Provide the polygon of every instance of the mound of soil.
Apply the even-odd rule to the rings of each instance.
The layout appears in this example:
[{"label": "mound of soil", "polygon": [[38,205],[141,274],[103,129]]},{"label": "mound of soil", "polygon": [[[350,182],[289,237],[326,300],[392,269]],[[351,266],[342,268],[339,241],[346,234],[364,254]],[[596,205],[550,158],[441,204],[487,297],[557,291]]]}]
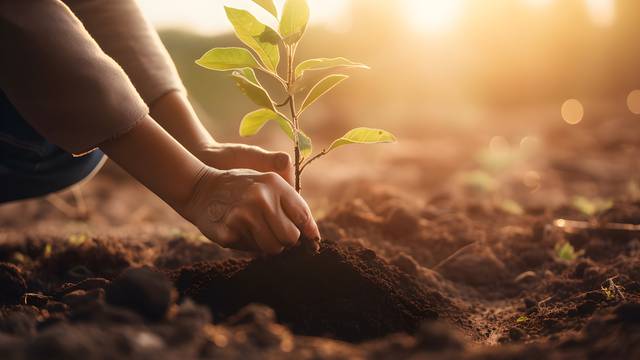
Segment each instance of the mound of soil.
[{"label": "mound of soil", "polygon": [[393,332],[415,332],[424,320],[448,317],[457,312],[453,305],[438,292],[425,289],[409,276],[380,258],[372,251],[357,245],[340,245],[332,241],[324,241],[317,255],[311,254],[298,247],[275,257],[257,259],[250,261],[229,261],[218,263],[203,263],[181,270],[173,275],[180,293],[208,306],[212,312],[216,321],[225,320],[243,307],[251,303],[262,303],[274,309],[279,321],[287,325],[296,333],[304,335],[325,336],[353,342],[380,337]]}]

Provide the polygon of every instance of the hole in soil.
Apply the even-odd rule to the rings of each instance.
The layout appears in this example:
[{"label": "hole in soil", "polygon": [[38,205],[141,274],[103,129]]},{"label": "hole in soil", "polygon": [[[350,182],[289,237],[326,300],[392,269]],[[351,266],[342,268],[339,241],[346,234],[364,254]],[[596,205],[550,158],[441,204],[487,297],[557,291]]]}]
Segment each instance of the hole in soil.
[{"label": "hole in soil", "polygon": [[373,252],[358,245],[340,245],[332,241],[324,241],[318,255],[307,254],[301,247],[290,250],[278,256],[244,261],[233,260],[217,263],[201,263],[172,273],[180,293],[208,306],[211,310],[216,322],[223,321],[249,303],[260,303],[272,307],[276,312],[278,321],[288,326],[299,335],[324,336],[355,342],[379,337],[395,332],[415,332],[423,320],[454,317],[458,312],[452,303],[436,291],[429,291],[395,267],[388,264]]}]

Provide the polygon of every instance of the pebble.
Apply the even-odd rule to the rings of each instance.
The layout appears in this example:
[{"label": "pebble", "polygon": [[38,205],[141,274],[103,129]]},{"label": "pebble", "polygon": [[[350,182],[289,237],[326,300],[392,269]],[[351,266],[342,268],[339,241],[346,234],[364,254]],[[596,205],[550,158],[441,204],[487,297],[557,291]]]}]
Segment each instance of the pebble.
[{"label": "pebble", "polygon": [[14,305],[19,304],[22,296],[27,290],[27,284],[21,273],[20,269],[15,265],[8,263],[0,263],[0,305]]},{"label": "pebble", "polygon": [[173,303],[175,298],[175,291],[171,282],[161,273],[146,267],[140,268],[130,268],[126,270],[111,283],[106,293],[106,300],[110,304],[127,308],[132,310],[138,313],[148,320],[153,321],[158,321],[166,318],[168,310]]}]

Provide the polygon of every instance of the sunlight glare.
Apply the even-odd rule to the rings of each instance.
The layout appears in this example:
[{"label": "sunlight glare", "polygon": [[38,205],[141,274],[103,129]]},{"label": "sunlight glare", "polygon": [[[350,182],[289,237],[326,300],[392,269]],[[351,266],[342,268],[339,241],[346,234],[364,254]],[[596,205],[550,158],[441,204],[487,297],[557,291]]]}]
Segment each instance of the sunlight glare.
[{"label": "sunlight glare", "polygon": [[407,17],[409,22],[414,29],[421,32],[432,33],[438,33],[449,30],[454,26],[456,21],[462,12],[463,0],[405,0],[405,8]]},{"label": "sunlight glare", "polygon": [[562,104],[561,110],[561,114],[564,121],[571,125],[578,124],[583,118],[584,114],[584,110],[583,106],[579,100],[573,99],[569,99]]},{"label": "sunlight glare", "polygon": [[550,5],[553,1],[554,0],[521,0],[527,5],[536,8],[542,8]]},{"label": "sunlight glare", "polygon": [[615,20],[616,14],[615,4],[615,0],[585,0],[588,12],[592,20],[595,24],[599,26],[606,27],[612,25]]},{"label": "sunlight glare", "polygon": [[637,89],[630,92],[627,97],[627,105],[629,109],[632,113],[636,115],[640,115],[640,90]]}]

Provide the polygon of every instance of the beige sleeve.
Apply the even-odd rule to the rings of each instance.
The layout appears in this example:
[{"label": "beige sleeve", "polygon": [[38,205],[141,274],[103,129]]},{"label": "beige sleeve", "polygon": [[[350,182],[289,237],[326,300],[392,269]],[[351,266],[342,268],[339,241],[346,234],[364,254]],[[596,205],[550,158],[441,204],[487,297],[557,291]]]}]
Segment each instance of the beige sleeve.
[{"label": "beige sleeve", "polygon": [[123,68],[146,103],[151,106],[154,101],[166,93],[175,90],[184,91],[183,85],[178,75],[174,64],[155,30],[144,16],[135,0],[63,0],[83,23],[85,27],[105,52],[110,56]]},{"label": "beige sleeve", "polygon": [[91,150],[98,144],[122,134],[136,125],[148,112],[148,108],[120,66],[103,52],[67,6],[58,0],[0,0],[0,73],[0,87],[24,118],[42,135],[53,143],[72,153],[81,153]]}]

